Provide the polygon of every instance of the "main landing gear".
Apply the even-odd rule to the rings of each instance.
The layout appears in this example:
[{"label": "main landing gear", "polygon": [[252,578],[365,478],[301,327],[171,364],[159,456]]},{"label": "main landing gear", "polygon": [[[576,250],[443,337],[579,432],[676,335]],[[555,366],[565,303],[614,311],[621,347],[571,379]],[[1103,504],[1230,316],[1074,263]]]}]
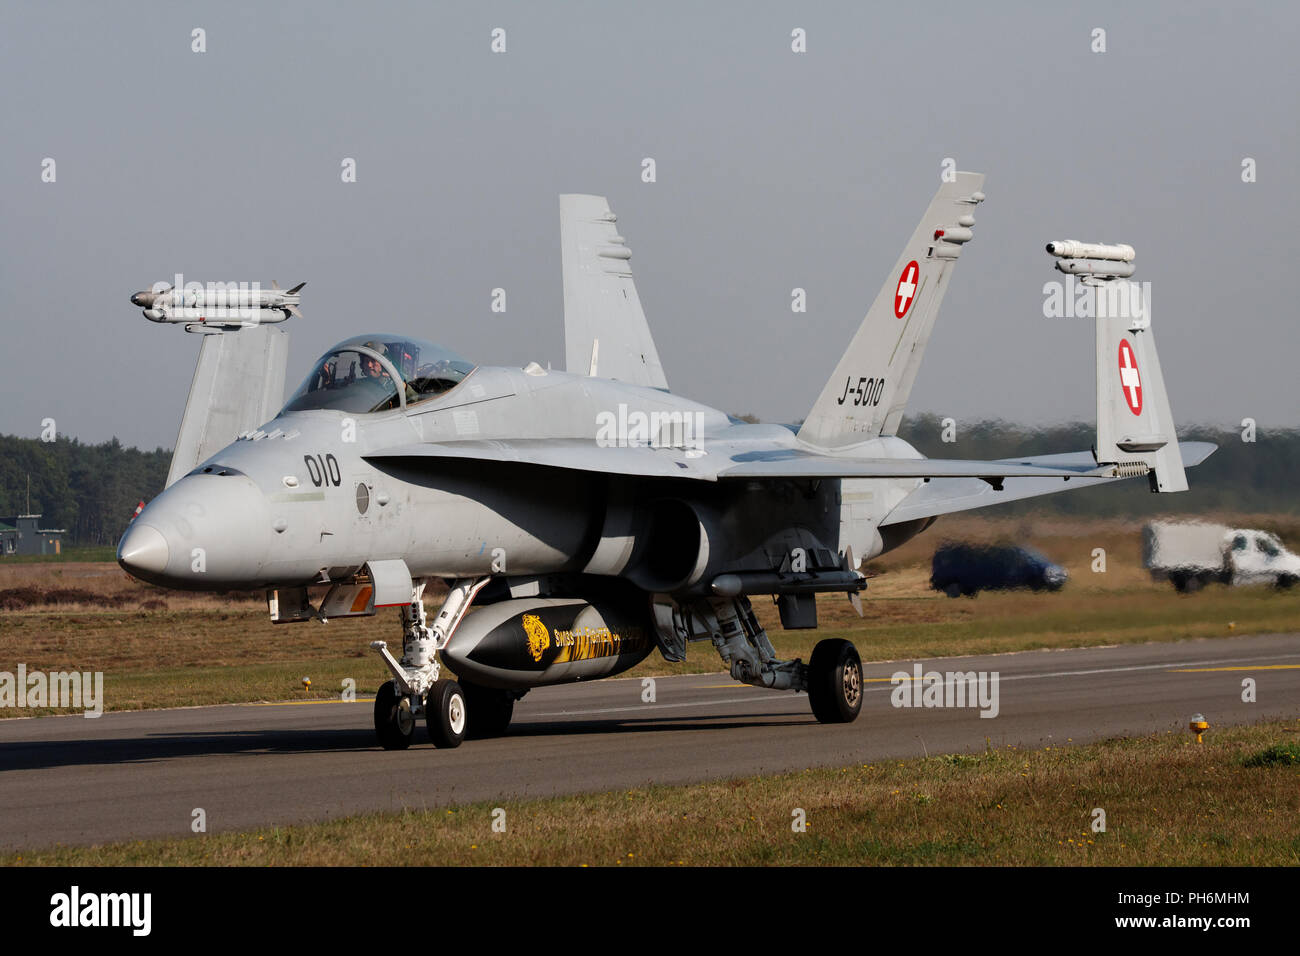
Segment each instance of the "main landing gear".
[{"label": "main landing gear", "polygon": [[[401,661],[394,659],[383,640],[370,644],[380,654],[395,678],[380,687],[375,700],[374,722],[378,741],[385,750],[407,749],[414,739],[415,729],[421,717],[425,719],[431,741],[437,748],[455,748],[464,740],[469,723],[469,694],[454,680],[441,678],[437,653],[444,648],[478,593],[490,578],[460,579],[452,587],[432,626],[428,626],[423,601],[424,581],[415,585],[411,603],[403,608],[404,649]],[[500,724],[500,709],[493,710],[489,699],[483,724]],[[508,725],[510,714],[507,710],[504,723]]]},{"label": "main landing gear", "polygon": [[735,680],[761,687],[807,691],[814,717],[821,723],[849,723],[856,719],[862,707],[863,685],[861,661],[853,643],[842,639],[826,639],[816,645],[809,663],[805,665],[799,659],[779,661],[762,625],[758,621],[747,598],[742,595],[724,599],[712,599],[694,604],[688,613],[695,620],[685,624],[675,614],[674,629],[686,628],[679,636],[683,641],[698,633],[696,627],[702,625]]},{"label": "main landing gear", "polygon": [[808,666],[807,689],[812,710],[818,721],[824,723],[849,723],[856,719],[862,707],[863,690],[862,669],[859,655],[852,642],[842,639],[826,639],[816,645]]}]

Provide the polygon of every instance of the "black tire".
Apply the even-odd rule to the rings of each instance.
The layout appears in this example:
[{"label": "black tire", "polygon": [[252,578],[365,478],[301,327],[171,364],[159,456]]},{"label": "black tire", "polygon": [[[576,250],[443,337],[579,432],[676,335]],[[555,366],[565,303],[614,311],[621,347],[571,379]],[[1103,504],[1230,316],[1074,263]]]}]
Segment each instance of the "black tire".
[{"label": "black tire", "polygon": [[464,741],[468,709],[462,689],[454,680],[444,679],[435,682],[426,699],[426,719],[430,738],[435,747],[446,750],[457,747]]},{"label": "black tire", "polygon": [[860,657],[853,643],[843,639],[828,639],[819,642],[815,647],[808,666],[808,695],[814,716],[820,723],[849,723],[856,719],[861,709],[863,697],[863,687]]},{"label": "black tire", "polygon": [[959,598],[963,592],[961,585],[955,582],[948,584],[943,590],[946,595],[951,598]]},{"label": "black tire", "polygon": [[512,718],[515,695],[509,691],[485,687],[467,682],[460,682],[467,708],[466,739],[486,739],[505,735]]},{"label": "black tire", "polygon": [[385,750],[403,750],[409,748],[412,742],[417,721],[410,711],[401,709],[402,696],[398,693],[394,681],[388,681],[381,686],[376,694],[374,706],[374,723],[378,741]]},{"label": "black tire", "polygon": [[1299,579],[1291,575],[1282,575],[1277,579],[1276,586],[1279,590],[1285,590],[1294,587]]},{"label": "black tire", "polygon": [[1206,582],[1200,575],[1190,575],[1186,580],[1184,588],[1184,593],[1194,593],[1203,589]]}]

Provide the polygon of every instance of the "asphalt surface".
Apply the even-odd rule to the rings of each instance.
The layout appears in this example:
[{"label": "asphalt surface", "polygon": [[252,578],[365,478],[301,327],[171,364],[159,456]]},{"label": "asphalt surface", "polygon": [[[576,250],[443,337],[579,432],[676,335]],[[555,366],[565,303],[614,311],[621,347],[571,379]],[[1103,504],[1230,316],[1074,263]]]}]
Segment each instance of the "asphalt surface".
[{"label": "asphalt surface", "polygon": [[[209,833],[324,819],[362,812],[419,808],[483,800],[511,800],[867,762],[886,758],[984,750],[987,743],[1030,747],[1168,730],[1186,733],[1189,716],[1200,711],[1215,726],[1300,715],[1300,633],[923,661],[925,670],[998,672],[998,716],[981,719],[978,708],[895,708],[889,678],[896,671],[912,672],[912,661],[864,665],[868,681],[862,714],[853,725],[816,724],[805,695],[748,688],[718,674],[657,678],[654,703],[643,703],[640,680],[618,680],[536,689],[517,705],[507,737],[466,743],[456,750],[435,750],[421,726],[411,750],[385,753],[374,742],[370,701],[239,705],[0,721],[0,847],[15,849],[189,835],[193,809],[205,809]],[[1240,700],[1245,676],[1257,681],[1257,703]]]}]

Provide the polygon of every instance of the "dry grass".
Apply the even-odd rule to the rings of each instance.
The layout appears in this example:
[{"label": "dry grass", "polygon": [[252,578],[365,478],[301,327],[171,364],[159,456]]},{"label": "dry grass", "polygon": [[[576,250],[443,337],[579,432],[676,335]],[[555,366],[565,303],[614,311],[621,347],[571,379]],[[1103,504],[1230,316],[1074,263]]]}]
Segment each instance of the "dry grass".
[{"label": "dry grass", "polygon": [[[659,787],[517,803],[479,803],[443,809],[360,816],[316,824],[178,839],[0,855],[0,865],[390,865],[395,858],[451,865],[947,865],[1264,866],[1300,864],[1300,766],[1259,756],[1295,752],[1300,745],[1300,720],[1213,731],[1200,746],[1187,734],[1168,734],[1030,751],[1007,748],[974,755],[928,758],[719,781],[684,787]],[[1106,832],[1092,832],[1095,808],[1105,810]],[[796,808],[806,812],[806,833],[791,829]],[[494,808],[505,810],[505,832],[493,832]]]}]

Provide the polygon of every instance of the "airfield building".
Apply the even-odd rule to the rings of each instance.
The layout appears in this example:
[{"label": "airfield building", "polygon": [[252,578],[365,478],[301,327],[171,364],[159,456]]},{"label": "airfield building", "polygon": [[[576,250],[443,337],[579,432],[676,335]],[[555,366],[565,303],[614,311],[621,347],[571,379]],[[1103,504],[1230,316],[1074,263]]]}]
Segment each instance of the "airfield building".
[{"label": "airfield building", "polygon": [[0,516],[0,556],[36,555],[61,554],[62,537],[67,532],[62,529],[43,529],[39,527],[41,515]]}]

